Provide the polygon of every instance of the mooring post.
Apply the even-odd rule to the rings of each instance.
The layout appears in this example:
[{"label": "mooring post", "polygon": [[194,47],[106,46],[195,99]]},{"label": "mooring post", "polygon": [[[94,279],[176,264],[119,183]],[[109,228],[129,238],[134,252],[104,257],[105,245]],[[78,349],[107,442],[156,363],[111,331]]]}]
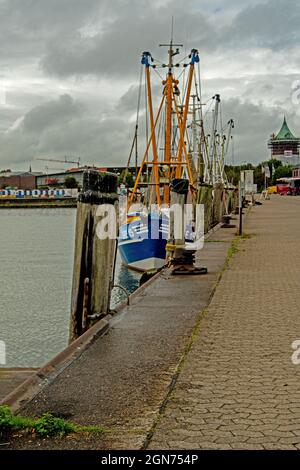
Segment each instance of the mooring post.
[{"label": "mooring post", "polygon": [[239,188],[239,233],[238,231],[239,236],[242,236],[243,232],[243,203],[244,179],[244,172],[242,171],[240,175]]},{"label": "mooring post", "polygon": [[170,182],[170,199],[171,203],[170,218],[170,236],[167,248],[168,257],[172,264],[173,268],[172,273],[173,275],[182,274],[188,275],[203,274],[207,274],[207,268],[197,268],[194,266],[196,249],[186,249],[186,222],[192,222],[185,220],[185,206],[187,199],[189,188],[189,181],[184,179],[175,179]]},{"label": "mooring post", "polygon": [[170,206],[171,208],[169,218],[169,238],[167,246],[167,260],[169,261],[173,259],[175,255],[175,251],[177,247],[185,244],[185,232],[184,213],[185,205],[187,200],[187,196],[189,188],[189,181],[184,179],[175,179],[170,182]]},{"label": "mooring post", "polygon": [[118,199],[117,190],[118,179],[116,175],[109,173],[101,173],[95,170],[85,170],[83,177],[83,188],[78,198],[76,226],[72,294],[71,303],[71,312],[69,341],[72,342],[80,336],[96,322],[109,312],[111,295],[114,273],[114,263],[117,246]]},{"label": "mooring post", "polygon": [[[175,179],[170,182],[170,197],[172,226],[174,243],[176,246],[185,245],[185,205],[187,201],[187,197],[189,189],[189,181],[184,179]],[[175,212],[171,209],[174,208]]]},{"label": "mooring post", "polygon": [[222,223],[221,228],[225,228],[227,229],[236,227],[235,225],[230,223],[231,219],[232,221],[232,217],[229,213],[230,195],[226,192],[230,190],[228,188],[228,190],[224,188],[222,198],[224,204],[224,208],[225,212],[223,216],[222,217]]}]

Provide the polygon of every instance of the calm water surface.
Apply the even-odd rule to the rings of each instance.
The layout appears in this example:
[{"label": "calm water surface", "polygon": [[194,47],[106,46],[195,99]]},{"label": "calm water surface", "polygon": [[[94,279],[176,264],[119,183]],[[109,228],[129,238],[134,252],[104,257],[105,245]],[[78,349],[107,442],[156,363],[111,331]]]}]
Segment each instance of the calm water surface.
[{"label": "calm water surface", "polygon": [[[5,341],[7,352],[7,367],[37,367],[43,365],[67,345],[69,322],[76,211],[72,209],[16,209],[16,210],[0,210],[0,340]],[[115,282],[124,286],[128,291],[132,292],[139,286],[139,275],[122,266],[118,258],[118,263]],[[113,295],[113,305],[124,299],[124,294],[120,289],[115,289]]]}]

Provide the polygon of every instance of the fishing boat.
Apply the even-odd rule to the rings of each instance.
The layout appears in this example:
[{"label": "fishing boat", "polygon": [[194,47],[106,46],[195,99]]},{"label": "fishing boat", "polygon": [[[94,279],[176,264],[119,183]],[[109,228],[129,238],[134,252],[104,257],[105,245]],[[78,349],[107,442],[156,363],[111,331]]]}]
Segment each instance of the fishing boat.
[{"label": "fishing boat", "polygon": [[[193,157],[200,146],[194,141],[194,150],[190,152],[190,134],[193,127],[188,125],[188,121],[191,114],[191,97],[199,99],[200,79],[199,54],[195,48],[184,58],[175,62],[175,57],[180,54],[181,44],[174,44],[172,39],[169,44],[162,44],[161,47],[168,47],[168,63],[163,63],[153,58],[150,52],[143,52],[141,63],[142,68],[139,97],[139,109],[143,75],[147,98],[145,102],[146,118],[150,125],[150,129],[142,161],[137,171],[134,187],[129,192],[124,223],[120,226],[119,245],[119,250],[123,263],[129,267],[141,271],[147,271],[163,267],[166,262],[166,246],[169,234],[170,218],[170,181],[184,178],[189,181],[189,191],[191,200],[195,195],[197,182],[197,171]],[[156,111],[154,109],[152,91],[152,74],[159,74],[167,68],[166,77],[162,77],[162,97]],[[188,221],[186,239],[193,241],[191,223]],[[137,146],[138,117],[131,153]]]}]

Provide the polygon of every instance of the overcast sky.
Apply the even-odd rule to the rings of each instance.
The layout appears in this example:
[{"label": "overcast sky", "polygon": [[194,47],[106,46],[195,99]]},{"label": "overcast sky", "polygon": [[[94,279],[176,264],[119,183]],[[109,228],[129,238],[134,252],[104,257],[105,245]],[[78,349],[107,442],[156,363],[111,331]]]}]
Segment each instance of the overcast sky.
[{"label": "overcast sky", "polygon": [[141,52],[148,49],[156,57],[164,59],[158,44],[169,40],[171,17],[175,18],[175,40],[184,44],[184,49],[198,48],[201,59],[201,70],[204,101],[217,93],[221,94],[224,119],[235,118],[235,162],[249,161],[255,163],[268,157],[267,140],[271,132],[279,131],[284,113],[293,132],[300,136],[300,106],[291,100],[294,80],[300,80],[300,1],[296,0],[136,0],[0,0],[0,168],[27,169],[31,163],[33,170],[45,169],[45,163],[34,161],[36,157],[81,156],[83,163],[112,164],[126,165],[133,133],[135,108],[137,100],[136,91],[139,78]]}]

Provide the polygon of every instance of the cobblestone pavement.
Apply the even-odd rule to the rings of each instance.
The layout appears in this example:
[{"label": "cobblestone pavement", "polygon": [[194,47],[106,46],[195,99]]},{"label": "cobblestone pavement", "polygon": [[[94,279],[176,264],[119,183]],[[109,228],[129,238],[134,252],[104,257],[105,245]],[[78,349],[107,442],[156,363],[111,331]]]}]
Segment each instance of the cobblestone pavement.
[{"label": "cobblestone pavement", "polygon": [[274,196],[271,201],[266,201],[263,206],[253,208],[245,223],[245,233],[252,236],[240,242],[239,251],[230,262],[229,266],[223,276],[196,337],[192,348],[188,354],[173,392],[148,444],[148,449],[300,449],[300,366],[293,365],[291,358],[293,352],[291,344],[300,337],[300,198]]}]

